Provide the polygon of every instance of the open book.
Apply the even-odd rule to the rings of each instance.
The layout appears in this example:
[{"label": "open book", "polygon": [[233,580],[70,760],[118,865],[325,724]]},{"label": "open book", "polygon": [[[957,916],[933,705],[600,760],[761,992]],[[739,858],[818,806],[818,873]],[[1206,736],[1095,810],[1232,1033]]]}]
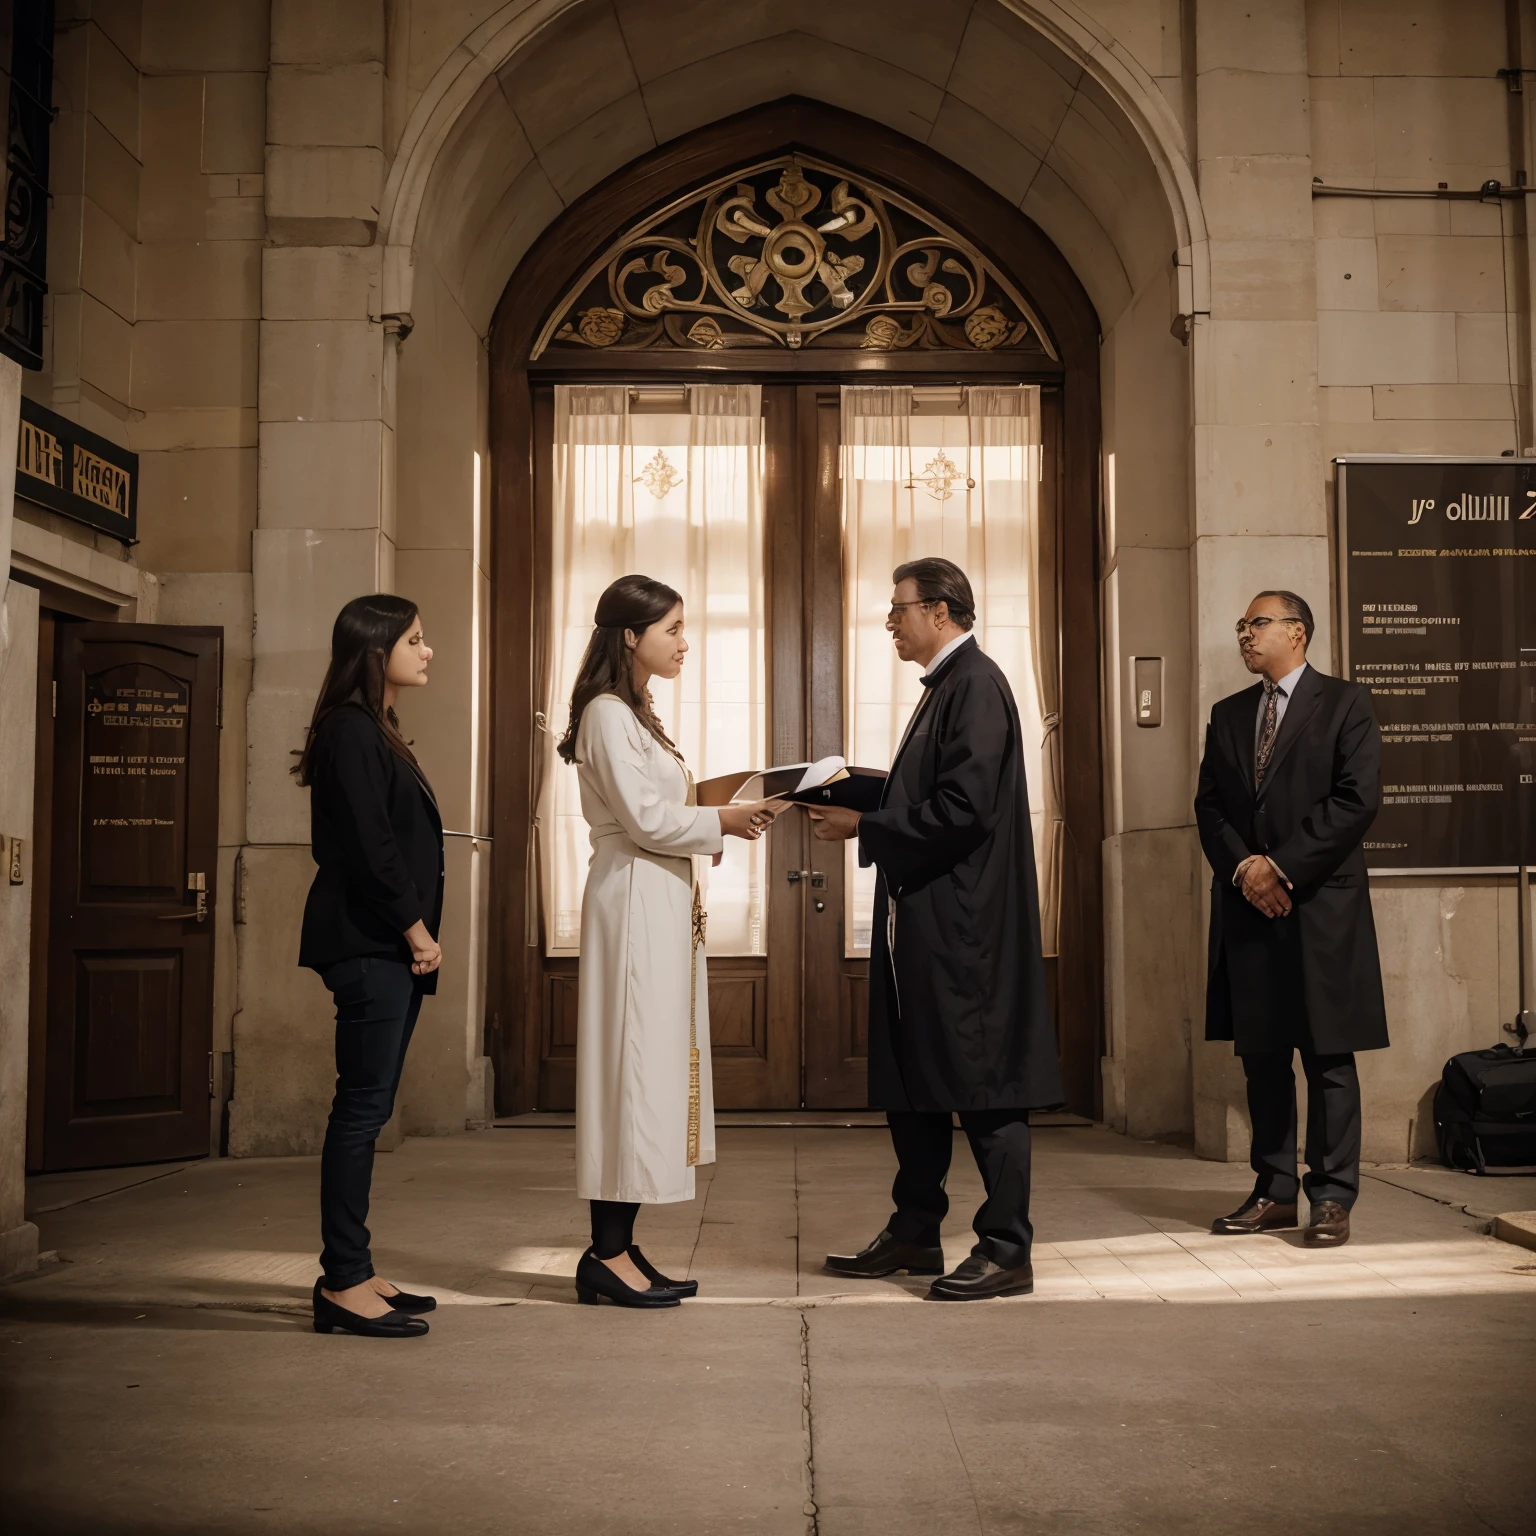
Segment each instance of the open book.
[{"label": "open book", "polygon": [[886,776],[885,771],[852,767],[840,756],[830,756],[813,763],[801,763],[763,770],[749,770],[708,779],[697,784],[697,803],[702,806],[722,806],[738,801],[781,798],[806,805],[839,805],[858,810],[873,810],[878,806]]}]

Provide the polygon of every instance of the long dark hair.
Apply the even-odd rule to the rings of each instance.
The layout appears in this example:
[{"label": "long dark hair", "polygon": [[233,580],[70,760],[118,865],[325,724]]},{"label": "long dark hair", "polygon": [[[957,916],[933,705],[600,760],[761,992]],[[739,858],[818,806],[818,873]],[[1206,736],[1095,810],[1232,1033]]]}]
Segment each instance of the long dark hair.
[{"label": "long dark hair", "polygon": [[394,710],[385,706],[384,695],[387,660],[395,645],[417,620],[418,608],[410,599],[383,593],[360,596],[343,606],[333,625],[330,661],[294,772],[303,786],[312,784],[313,754],[318,731],[327,717],[344,704],[359,703],[377,718],[391,749],[416,768],[416,759],[401,734]]},{"label": "long dark hair", "polygon": [[626,629],[637,635],[661,620],[682,601],[679,593],[666,584],[635,573],[617,579],[601,594],[594,615],[594,629],[582,659],[572,693],[568,726],[556,749],[566,763],[575,763],[576,739],[583,711],[594,698],[610,692],[627,703],[654,738],[675,756],[680,755],[655,714],[649,690],[635,686],[632,651],[625,641]]}]

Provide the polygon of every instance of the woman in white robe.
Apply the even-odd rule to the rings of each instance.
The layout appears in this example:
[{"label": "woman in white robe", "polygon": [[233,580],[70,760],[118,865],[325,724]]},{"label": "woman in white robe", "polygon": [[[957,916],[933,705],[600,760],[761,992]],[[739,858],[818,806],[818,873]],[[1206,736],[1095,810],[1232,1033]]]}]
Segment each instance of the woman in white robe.
[{"label": "woman in white robe", "polygon": [[[632,1236],[638,1206],[692,1200],[695,1190],[694,1164],[714,1162],[714,1138],[706,970],[701,936],[696,943],[697,856],[719,856],[725,835],[756,839],[773,820],[775,808],[760,804],[705,808],[694,805],[692,777],[650,706],[649,679],[677,677],[687,651],[682,602],[675,590],[644,577],[627,576],[612,584],[598,601],[594,630],[573,691],[570,724],[558,752],[578,767],[582,809],[591,830],[592,854],[582,907],[577,1046],[577,1193],[592,1203],[593,1242],[578,1266],[577,1296],[587,1302],[604,1295],[627,1306],[667,1306],[697,1292],[696,1281],[669,1281],[644,1259]],[[698,1048],[696,1150],[690,1136],[691,1050]]]}]

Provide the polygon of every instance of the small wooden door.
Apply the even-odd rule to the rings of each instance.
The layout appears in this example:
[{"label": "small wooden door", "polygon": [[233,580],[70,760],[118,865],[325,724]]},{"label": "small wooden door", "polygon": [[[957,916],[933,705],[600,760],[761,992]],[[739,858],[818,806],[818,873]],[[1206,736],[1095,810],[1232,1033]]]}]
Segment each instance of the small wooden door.
[{"label": "small wooden door", "polygon": [[77,624],[61,627],[58,653],[42,1166],[52,1171],[207,1155],[209,1150],[212,1011],[222,629],[147,625]]}]

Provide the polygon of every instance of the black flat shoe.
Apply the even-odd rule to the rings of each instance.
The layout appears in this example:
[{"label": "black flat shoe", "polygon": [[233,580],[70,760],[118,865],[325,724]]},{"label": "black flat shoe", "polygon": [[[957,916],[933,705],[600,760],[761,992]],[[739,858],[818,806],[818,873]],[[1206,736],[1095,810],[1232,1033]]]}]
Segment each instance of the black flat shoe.
[{"label": "black flat shoe", "polygon": [[675,1280],[667,1277],[657,1270],[645,1257],[637,1245],[633,1245],[628,1248],[627,1252],[632,1261],[649,1282],[652,1288],[672,1290],[681,1298],[692,1298],[698,1294],[698,1282],[694,1280]]},{"label": "black flat shoe", "polygon": [[583,1304],[596,1304],[604,1297],[620,1306],[647,1309],[678,1306],[681,1300],[677,1292],[652,1286],[643,1291],[630,1287],[604,1263],[596,1257],[590,1248],[580,1257],[576,1276],[576,1289],[578,1301]]},{"label": "black flat shoe", "polygon": [[953,1272],[938,1279],[930,1288],[928,1299],[942,1301],[967,1301],[1030,1294],[1033,1290],[1032,1266],[1028,1262],[1014,1268],[1004,1268],[984,1256],[971,1254]]},{"label": "black flat shoe", "polygon": [[414,1315],[426,1313],[436,1309],[437,1303],[435,1297],[404,1292],[397,1290],[394,1295],[381,1298],[395,1311],[404,1314]]},{"label": "black flat shoe", "polygon": [[430,1327],[424,1320],[393,1311],[381,1317],[369,1318],[348,1310],[323,1295],[321,1291],[321,1282],[317,1280],[313,1293],[313,1328],[316,1333],[327,1334],[340,1330],[365,1337],[406,1338],[425,1335]]},{"label": "black flat shoe", "polygon": [[827,1255],[824,1268],[835,1274],[857,1278],[881,1278],[903,1270],[912,1275],[942,1275],[944,1271],[943,1248],[899,1241],[886,1228],[867,1246],[856,1255]]}]

